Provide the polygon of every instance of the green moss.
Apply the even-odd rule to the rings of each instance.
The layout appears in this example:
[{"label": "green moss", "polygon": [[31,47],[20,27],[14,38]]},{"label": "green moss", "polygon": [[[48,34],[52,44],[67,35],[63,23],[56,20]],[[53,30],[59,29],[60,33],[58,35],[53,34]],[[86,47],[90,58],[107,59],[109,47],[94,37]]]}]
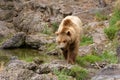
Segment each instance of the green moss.
[{"label": "green moss", "polygon": [[84,36],[83,36],[80,43],[80,46],[83,46],[88,45],[93,43],[93,38],[92,37]]}]

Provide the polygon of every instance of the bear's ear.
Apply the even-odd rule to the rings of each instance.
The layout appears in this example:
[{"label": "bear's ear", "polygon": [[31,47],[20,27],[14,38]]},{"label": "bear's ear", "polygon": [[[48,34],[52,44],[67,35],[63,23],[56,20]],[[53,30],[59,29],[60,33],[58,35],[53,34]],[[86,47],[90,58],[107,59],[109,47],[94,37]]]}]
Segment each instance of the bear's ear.
[{"label": "bear's ear", "polygon": [[70,19],[66,19],[65,21],[64,19],[63,26],[71,26],[72,24],[72,23]]},{"label": "bear's ear", "polygon": [[60,33],[56,32],[54,33],[57,35]]},{"label": "bear's ear", "polygon": [[71,32],[69,31],[68,31],[65,33],[69,36],[71,36]]}]

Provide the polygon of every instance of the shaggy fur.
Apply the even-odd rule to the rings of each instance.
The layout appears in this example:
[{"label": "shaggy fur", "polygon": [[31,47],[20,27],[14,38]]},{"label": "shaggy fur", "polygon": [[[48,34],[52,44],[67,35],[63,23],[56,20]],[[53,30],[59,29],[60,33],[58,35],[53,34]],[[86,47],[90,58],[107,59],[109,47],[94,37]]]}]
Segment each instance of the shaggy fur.
[{"label": "shaggy fur", "polygon": [[82,23],[80,19],[76,16],[68,16],[64,18],[59,26],[59,27],[56,33],[57,37],[56,36],[56,41],[58,45],[58,47],[62,50],[64,57],[67,61],[69,63],[73,64],[75,61],[76,57],[78,53],[79,47],[80,38],[82,34],[82,26],[81,28],[82,24]]}]

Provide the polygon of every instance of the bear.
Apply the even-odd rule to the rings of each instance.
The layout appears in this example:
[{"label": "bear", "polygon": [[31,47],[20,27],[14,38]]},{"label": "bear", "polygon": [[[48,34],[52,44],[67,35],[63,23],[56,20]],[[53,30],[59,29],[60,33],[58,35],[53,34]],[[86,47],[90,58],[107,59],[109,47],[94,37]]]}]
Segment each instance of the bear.
[{"label": "bear", "polygon": [[76,57],[78,53],[79,49],[80,40],[83,32],[82,25],[82,23],[80,19],[76,16],[66,16],[62,21],[59,26],[58,30],[55,32],[56,36],[56,41],[58,48],[60,48],[62,51],[64,57],[68,64],[69,63],[74,64],[75,62]]}]

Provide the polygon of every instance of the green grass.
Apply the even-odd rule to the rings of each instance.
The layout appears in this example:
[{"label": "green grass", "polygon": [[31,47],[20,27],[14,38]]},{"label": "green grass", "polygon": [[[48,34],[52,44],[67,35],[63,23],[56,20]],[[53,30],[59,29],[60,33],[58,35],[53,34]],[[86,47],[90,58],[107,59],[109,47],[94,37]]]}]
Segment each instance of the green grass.
[{"label": "green grass", "polygon": [[105,51],[101,54],[91,54],[83,56],[80,57],[80,56],[77,57],[76,62],[80,65],[84,67],[85,65],[87,67],[88,66],[92,63],[99,62],[105,62],[103,61],[110,63],[117,63],[118,61],[118,60],[114,52],[110,51],[112,52],[108,51]]},{"label": "green grass", "polygon": [[76,62],[82,66],[87,66],[92,63],[94,63],[98,61],[101,61],[101,58],[100,57],[95,55],[89,54],[90,55],[82,56],[83,57],[78,56],[76,60]]},{"label": "green grass", "polygon": [[44,29],[42,33],[44,34],[51,35],[52,33],[51,29],[49,28],[47,24],[46,24]]},{"label": "green grass", "polygon": [[83,36],[80,43],[80,46],[83,46],[88,45],[93,43],[93,38],[92,37],[84,36]]},{"label": "green grass", "polygon": [[56,69],[54,69],[53,73],[58,76],[58,80],[69,80],[68,76],[68,72],[64,71],[66,70],[64,69],[60,71]]},{"label": "green grass", "polygon": [[118,30],[118,28],[114,25],[112,26],[108,27],[110,28],[105,28],[104,31],[109,39],[112,40],[115,38],[116,34],[116,33]]},{"label": "green grass", "polygon": [[30,56],[26,57],[28,58],[22,57],[20,59],[25,61],[28,62],[32,62],[34,59],[34,57]]},{"label": "green grass", "polygon": [[54,43],[49,43],[51,44],[46,44],[46,45],[47,51],[46,49],[47,52],[52,50],[56,48],[56,44]]},{"label": "green grass", "polygon": [[96,13],[95,17],[96,19],[96,20],[100,21],[107,20],[109,18],[107,16],[101,13]]},{"label": "green grass", "polygon": [[59,26],[57,22],[53,22],[55,23],[52,23],[53,32],[55,32],[58,28]]},{"label": "green grass", "polygon": [[58,76],[58,80],[74,80],[72,79],[71,79],[67,76],[71,76],[77,80],[86,80],[88,76],[88,71],[85,69],[77,65],[74,66],[70,69],[69,70],[65,69],[63,69],[60,71],[56,69],[54,69],[53,73],[57,75]]},{"label": "green grass", "polygon": [[112,51],[109,52],[107,51],[104,52],[99,56],[103,62],[104,61],[105,61],[109,63],[117,63],[118,61],[118,60],[114,52]]},{"label": "green grass", "polygon": [[112,40],[115,38],[117,31],[118,33],[119,27],[120,26],[116,26],[116,24],[119,20],[120,22],[120,10],[116,9],[115,9],[113,14],[109,22],[109,28],[105,28],[105,30],[104,31],[109,39]]},{"label": "green grass", "polygon": [[70,76],[72,76],[76,78],[76,80],[86,80],[86,79],[88,76],[88,71],[85,69],[79,66],[76,65],[72,67],[69,73]]}]

